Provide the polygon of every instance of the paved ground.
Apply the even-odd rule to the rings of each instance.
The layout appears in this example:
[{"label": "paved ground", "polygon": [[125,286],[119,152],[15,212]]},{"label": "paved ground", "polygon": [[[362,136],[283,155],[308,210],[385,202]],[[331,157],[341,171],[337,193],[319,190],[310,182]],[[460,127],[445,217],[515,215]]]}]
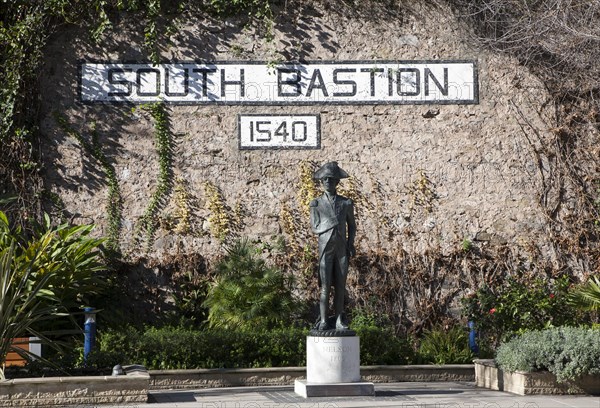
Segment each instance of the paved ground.
[{"label": "paved ground", "polygon": [[417,382],[402,382],[404,383],[375,384],[376,397],[337,397],[305,399],[295,394],[292,387],[250,387],[171,391],[153,391],[147,408],[170,407],[195,408],[325,408],[392,407],[417,408],[600,408],[600,397],[582,396],[520,396],[508,393],[478,388],[472,383],[440,382],[421,383]]}]

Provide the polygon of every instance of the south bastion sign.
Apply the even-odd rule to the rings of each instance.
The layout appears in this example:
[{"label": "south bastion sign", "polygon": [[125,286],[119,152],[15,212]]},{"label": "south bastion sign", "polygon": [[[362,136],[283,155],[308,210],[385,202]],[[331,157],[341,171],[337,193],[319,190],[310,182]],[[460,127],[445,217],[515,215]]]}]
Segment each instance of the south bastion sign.
[{"label": "south bastion sign", "polygon": [[148,103],[158,101],[182,104],[271,105],[358,104],[478,104],[478,76],[476,63],[472,61],[320,61],[312,63],[288,63],[275,65],[264,62],[169,62],[160,64],[112,62],[86,62],[79,63],[79,84],[80,100],[85,103]]}]

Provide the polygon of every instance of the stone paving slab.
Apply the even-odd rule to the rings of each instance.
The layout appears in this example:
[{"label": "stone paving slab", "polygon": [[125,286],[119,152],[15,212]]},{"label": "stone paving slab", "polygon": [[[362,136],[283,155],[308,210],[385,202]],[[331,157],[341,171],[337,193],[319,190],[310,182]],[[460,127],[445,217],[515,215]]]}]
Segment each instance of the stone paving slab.
[{"label": "stone paving slab", "polygon": [[292,386],[268,387],[244,387],[192,390],[154,391],[150,393],[149,403],[143,406],[150,408],[176,407],[187,408],[350,408],[373,407],[434,408],[600,408],[600,396],[563,396],[547,395],[523,396],[476,387],[474,383],[442,382],[404,382],[396,383],[375,384],[376,396],[312,398],[305,399],[295,394]]}]

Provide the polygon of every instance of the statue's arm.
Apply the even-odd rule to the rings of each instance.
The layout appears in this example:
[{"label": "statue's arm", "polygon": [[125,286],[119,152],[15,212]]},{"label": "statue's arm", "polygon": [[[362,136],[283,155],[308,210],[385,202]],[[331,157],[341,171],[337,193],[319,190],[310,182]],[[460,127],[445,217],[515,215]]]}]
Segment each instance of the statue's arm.
[{"label": "statue's arm", "polygon": [[356,223],[354,213],[354,205],[352,201],[353,200],[349,200],[349,206],[347,214],[348,248],[350,256],[355,256],[355,251],[354,242],[356,234]]},{"label": "statue's arm", "polygon": [[318,228],[320,224],[320,216],[318,210],[318,204],[316,199],[310,202],[310,221],[311,229],[313,233],[318,234]]}]

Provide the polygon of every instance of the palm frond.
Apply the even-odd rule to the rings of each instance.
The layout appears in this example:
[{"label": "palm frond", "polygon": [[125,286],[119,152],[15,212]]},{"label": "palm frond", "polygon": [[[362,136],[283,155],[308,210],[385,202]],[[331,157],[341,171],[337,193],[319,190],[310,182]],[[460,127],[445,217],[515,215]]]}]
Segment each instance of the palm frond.
[{"label": "palm frond", "polygon": [[592,276],[588,281],[571,292],[569,302],[573,305],[583,310],[600,310],[600,276]]},{"label": "palm frond", "polygon": [[282,321],[289,320],[294,310],[295,304],[291,290],[291,279],[287,278],[279,269],[268,266],[264,260],[258,256],[257,250],[246,239],[233,243],[227,250],[227,255],[216,267],[218,275],[208,293],[203,306],[209,309],[208,319],[210,327],[231,327],[236,328],[264,326],[273,326]]},{"label": "palm frond", "polygon": [[4,339],[0,344],[0,379],[4,379],[4,363],[9,350],[22,354],[12,343],[10,339],[34,335],[45,341],[47,339],[44,334],[35,330],[35,324],[56,311],[56,307],[50,305],[49,300],[53,299],[53,294],[48,288],[48,283],[53,275],[47,274],[33,282],[31,280],[32,275],[35,271],[34,266],[37,257],[48,245],[51,240],[44,240],[40,245],[37,254],[25,266],[24,270],[20,270],[15,263],[15,254],[16,250],[14,242],[10,247],[0,250],[0,339]]},{"label": "palm frond", "polygon": [[[37,225],[32,237],[27,239],[19,228],[11,230],[8,219],[4,213],[0,210],[0,340],[0,366],[3,367],[8,351],[14,351],[24,356],[26,352],[15,349],[11,342],[13,338],[36,336],[40,341],[58,349],[61,345],[55,341],[50,341],[51,329],[56,328],[55,319],[69,319],[73,329],[77,327],[73,315],[67,312],[68,307],[78,306],[77,301],[82,293],[98,293],[101,283],[94,273],[104,268],[98,248],[104,240],[87,236],[93,229],[93,225],[77,226],[73,227],[65,224],[51,228],[49,217],[45,216],[44,225]],[[4,371],[0,367],[0,378],[4,378]]]}]

